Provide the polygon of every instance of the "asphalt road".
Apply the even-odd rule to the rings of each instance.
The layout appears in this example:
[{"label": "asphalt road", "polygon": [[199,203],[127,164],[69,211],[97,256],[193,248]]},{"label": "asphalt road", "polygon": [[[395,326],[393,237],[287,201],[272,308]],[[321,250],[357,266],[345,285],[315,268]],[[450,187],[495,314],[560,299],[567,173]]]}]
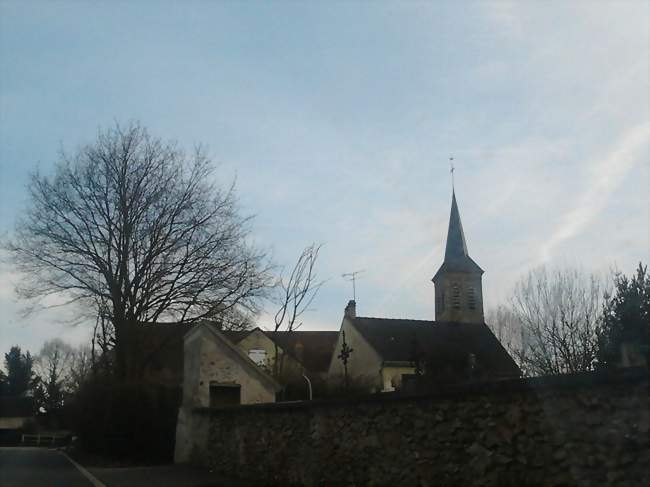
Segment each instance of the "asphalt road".
[{"label": "asphalt road", "polygon": [[14,448],[0,448],[0,487],[94,487],[91,483],[84,477],[76,467],[72,464],[58,451],[41,448],[18,447]]}]

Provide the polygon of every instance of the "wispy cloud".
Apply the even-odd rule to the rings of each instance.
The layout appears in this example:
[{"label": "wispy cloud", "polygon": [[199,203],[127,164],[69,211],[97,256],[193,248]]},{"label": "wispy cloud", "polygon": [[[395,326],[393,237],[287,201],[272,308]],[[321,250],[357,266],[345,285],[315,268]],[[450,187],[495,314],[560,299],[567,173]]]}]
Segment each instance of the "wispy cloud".
[{"label": "wispy cloud", "polygon": [[539,255],[542,262],[548,261],[552,258],[554,250],[563,242],[577,236],[587,228],[602,209],[607,205],[612,194],[621,184],[626,176],[634,166],[648,162],[650,143],[650,123],[645,123],[631,128],[622,135],[614,149],[606,156],[602,160],[594,162],[586,189],[578,200],[577,204],[566,213],[551,235],[539,249]]},{"label": "wispy cloud", "polygon": [[[441,262],[450,204],[447,156],[457,156],[457,194],[470,253],[486,271],[484,291],[488,303],[501,302],[519,276],[542,259],[572,259],[590,268],[615,261],[625,270],[649,249],[647,180],[649,51],[648,2],[556,1],[540,2],[482,2],[477,9],[454,3],[379,2],[371,8],[362,3],[326,4],[286,3],[252,9],[233,3],[196,3],[179,12],[135,2],[116,13],[100,5],[70,9],[40,5],[38,11],[15,2],[0,20],[0,64],[0,83],[9,94],[0,123],[0,232],[7,228],[25,194],[21,188],[32,162],[40,161],[47,172],[61,141],[68,149],[92,140],[95,126],[136,117],[162,138],[177,138],[185,148],[199,141],[210,145],[226,184],[235,173],[244,213],[255,215],[254,240],[272,248],[278,265],[291,267],[304,244],[325,242],[317,272],[328,281],[305,319],[305,327],[337,328],[352,288],[340,274],[362,268],[368,269],[357,288],[360,314],[430,318],[434,315],[431,276]],[[4,341],[41,341],[64,329],[57,309],[21,322],[12,290],[15,277],[0,269],[0,332]],[[144,27],[137,20],[145,10],[156,18]],[[139,36],[124,38],[122,30],[130,28]],[[46,27],[37,38],[31,34],[36,25]],[[260,318],[261,325],[273,321],[269,313]]]}]

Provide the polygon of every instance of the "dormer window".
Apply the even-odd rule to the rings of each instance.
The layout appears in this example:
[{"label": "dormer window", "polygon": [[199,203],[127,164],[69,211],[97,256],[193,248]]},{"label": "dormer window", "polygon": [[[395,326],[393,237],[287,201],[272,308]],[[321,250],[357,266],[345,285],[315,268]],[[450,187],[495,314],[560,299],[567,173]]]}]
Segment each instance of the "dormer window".
[{"label": "dormer window", "polygon": [[262,367],[266,365],[267,361],[267,354],[266,350],[260,349],[249,349],[248,354],[249,358],[258,365]]}]

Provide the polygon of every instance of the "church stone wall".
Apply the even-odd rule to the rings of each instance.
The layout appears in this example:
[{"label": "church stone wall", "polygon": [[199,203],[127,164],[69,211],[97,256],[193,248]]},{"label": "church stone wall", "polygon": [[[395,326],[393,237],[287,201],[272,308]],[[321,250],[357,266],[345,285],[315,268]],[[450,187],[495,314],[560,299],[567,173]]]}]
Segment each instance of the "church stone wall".
[{"label": "church stone wall", "polygon": [[[480,274],[474,274],[455,272],[448,272],[439,278],[435,284],[436,302],[436,321],[445,321],[467,323],[481,323],[484,321],[482,287],[482,279]],[[454,308],[454,285],[458,286],[459,295],[458,298],[458,308]],[[474,309],[470,309],[470,288],[472,288],[474,293]]]},{"label": "church stone wall", "polygon": [[552,378],[509,381],[454,389],[424,396],[405,397],[391,392],[357,400],[246,406],[229,410],[198,410],[193,413],[206,419],[209,424],[209,439],[203,462],[219,475],[250,481],[255,485],[473,485],[496,486],[650,485],[649,384],[648,369],[629,369],[616,375],[585,374]]}]

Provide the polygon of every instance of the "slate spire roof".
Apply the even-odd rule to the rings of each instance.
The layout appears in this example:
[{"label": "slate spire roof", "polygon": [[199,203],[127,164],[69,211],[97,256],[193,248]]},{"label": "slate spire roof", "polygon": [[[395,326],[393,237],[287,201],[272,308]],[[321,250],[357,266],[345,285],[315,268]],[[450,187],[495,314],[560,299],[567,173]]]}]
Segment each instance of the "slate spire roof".
[{"label": "slate spire roof", "polygon": [[459,211],[455,195],[455,191],[452,191],[452,202],[449,223],[446,245],[444,262],[432,280],[435,280],[442,271],[477,273],[483,274],[483,270],[472,260],[468,253],[467,247]]},{"label": "slate spire roof", "polygon": [[455,195],[455,191],[452,191],[452,203],[449,222],[445,254],[445,260],[456,258],[469,257],[465,238],[456,199]]}]

